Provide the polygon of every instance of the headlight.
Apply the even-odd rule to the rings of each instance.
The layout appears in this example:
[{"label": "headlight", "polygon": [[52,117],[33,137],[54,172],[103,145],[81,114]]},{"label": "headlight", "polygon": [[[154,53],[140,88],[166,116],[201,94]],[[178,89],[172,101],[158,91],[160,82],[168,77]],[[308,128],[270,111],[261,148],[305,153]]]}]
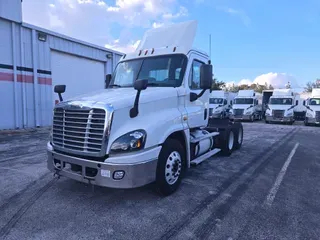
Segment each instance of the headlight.
[{"label": "headlight", "polygon": [[271,116],[271,113],[270,112],[266,112],[265,115],[267,116]]},{"label": "headlight", "polygon": [[215,110],[214,113],[220,113],[222,111],[220,110]]},{"label": "headlight", "polygon": [[307,117],[312,118],[313,118],[313,114],[311,112],[307,111],[306,114]]},{"label": "headlight", "polygon": [[146,138],[146,132],[143,130],[137,130],[128,133],[122,136],[115,140],[111,146],[111,148],[110,152],[115,153],[128,152],[133,151],[137,151],[143,149],[145,144]]},{"label": "headlight", "polygon": [[285,116],[293,116],[293,112],[289,112],[285,114],[287,115]]},{"label": "headlight", "polygon": [[248,111],[244,114],[249,115],[250,115],[254,112],[251,111]]}]

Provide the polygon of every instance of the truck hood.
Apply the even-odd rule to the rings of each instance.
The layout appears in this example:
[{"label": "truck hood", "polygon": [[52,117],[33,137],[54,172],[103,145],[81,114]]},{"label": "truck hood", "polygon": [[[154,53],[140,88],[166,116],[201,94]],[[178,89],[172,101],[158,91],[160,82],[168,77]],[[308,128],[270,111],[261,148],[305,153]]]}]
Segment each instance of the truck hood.
[{"label": "truck hood", "polygon": [[[114,109],[119,109],[128,107],[133,106],[135,98],[137,91],[133,88],[113,88],[109,89],[105,89],[89,93],[68,99],[65,101],[86,102],[92,105],[97,104],[108,104],[112,105]],[[149,102],[158,101],[164,98],[172,97],[178,94],[176,88],[166,87],[150,87],[145,90],[141,91],[139,103],[145,103]]]},{"label": "truck hood", "polygon": [[312,109],[314,111],[320,111],[320,106],[318,105],[309,105],[310,109]]},{"label": "truck hood", "polygon": [[286,111],[290,109],[293,109],[297,106],[293,105],[295,106],[287,105],[268,105],[270,110],[284,110]]},{"label": "truck hood", "polygon": [[250,110],[248,108],[252,105],[250,104],[234,104],[232,108],[235,109],[241,109],[248,110],[246,109]]}]

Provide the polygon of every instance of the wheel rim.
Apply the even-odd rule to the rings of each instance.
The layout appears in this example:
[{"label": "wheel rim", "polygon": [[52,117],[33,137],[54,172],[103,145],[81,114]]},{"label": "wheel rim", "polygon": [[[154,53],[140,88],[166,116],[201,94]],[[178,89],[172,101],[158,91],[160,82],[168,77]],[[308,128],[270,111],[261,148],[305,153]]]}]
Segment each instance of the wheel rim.
[{"label": "wheel rim", "polygon": [[234,139],[234,133],[231,131],[229,135],[229,139],[228,144],[229,150],[232,150],[233,149]]},{"label": "wheel rim", "polygon": [[176,151],[175,151],[171,153],[167,159],[166,164],[165,177],[168,184],[173,185],[178,180],[181,173],[182,166],[182,162],[180,154]]},{"label": "wheel rim", "polygon": [[238,138],[238,142],[240,145],[242,141],[242,137],[243,133],[241,127],[239,130]]}]

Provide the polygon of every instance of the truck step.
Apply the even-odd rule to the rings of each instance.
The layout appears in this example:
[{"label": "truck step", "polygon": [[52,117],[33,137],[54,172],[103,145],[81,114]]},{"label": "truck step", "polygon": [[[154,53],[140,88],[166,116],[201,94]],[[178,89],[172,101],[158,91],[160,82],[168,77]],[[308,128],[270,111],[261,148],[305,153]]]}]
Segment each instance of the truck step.
[{"label": "truck step", "polygon": [[191,161],[192,166],[193,165],[197,165],[204,161],[210,157],[220,152],[222,150],[218,148],[216,148],[207,153],[203,155],[202,155],[195,159]]},{"label": "truck step", "polygon": [[215,136],[219,135],[219,132],[213,132],[202,136],[198,138],[191,139],[190,143],[191,141],[191,143],[195,143],[199,142],[204,139]]}]

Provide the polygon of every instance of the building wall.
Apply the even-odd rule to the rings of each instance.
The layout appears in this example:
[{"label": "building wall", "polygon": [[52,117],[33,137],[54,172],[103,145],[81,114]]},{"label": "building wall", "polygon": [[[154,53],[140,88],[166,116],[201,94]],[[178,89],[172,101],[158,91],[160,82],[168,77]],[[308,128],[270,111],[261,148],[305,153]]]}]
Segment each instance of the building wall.
[{"label": "building wall", "polygon": [[[29,24],[19,23],[2,18],[0,18],[0,36],[4,36],[0,42],[0,93],[2,97],[2,103],[0,107],[1,116],[0,121],[0,129],[25,128],[40,126],[47,126],[51,124],[51,118],[53,102],[52,70],[51,61],[51,51],[57,51],[76,56],[101,62],[105,65],[105,74],[112,73],[115,66],[121,57],[121,53],[86,43],[43,29],[38,28]],[[37,38],[39,32],[46,34],[46,41],[41,41]],[[112,58],[107,57],[108,54],[112,54]],[[65,85],[68,85],[67,78]]]}]

